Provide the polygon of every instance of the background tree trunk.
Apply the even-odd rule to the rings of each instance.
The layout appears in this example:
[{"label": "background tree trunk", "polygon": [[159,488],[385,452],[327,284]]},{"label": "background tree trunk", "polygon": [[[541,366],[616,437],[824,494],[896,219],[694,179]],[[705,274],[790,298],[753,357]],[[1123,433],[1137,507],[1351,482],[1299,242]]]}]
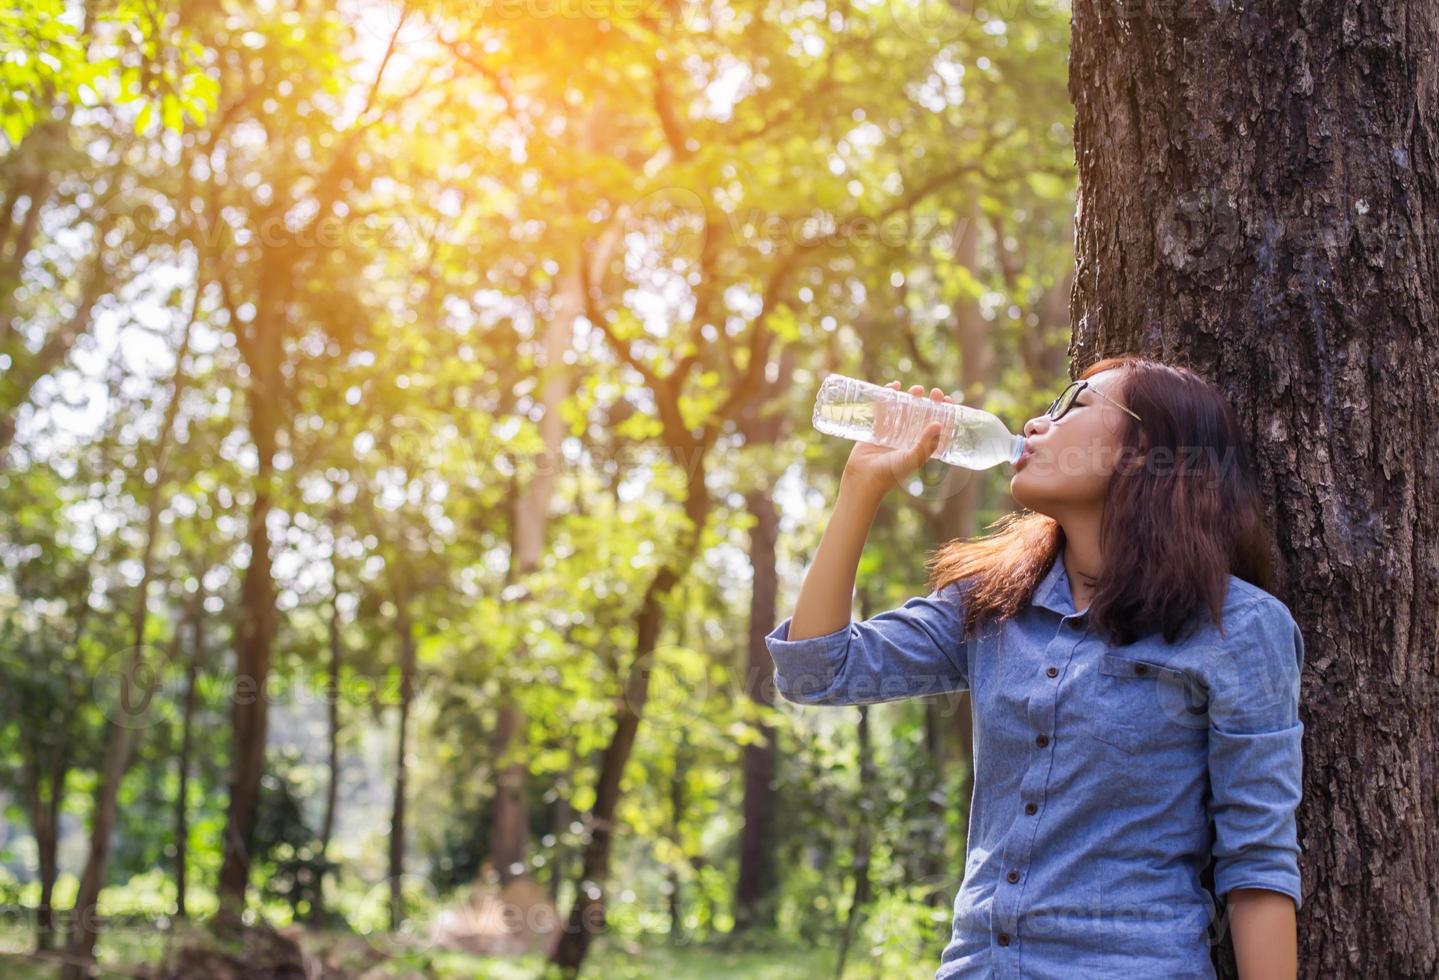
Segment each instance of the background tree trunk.
[{"label": "background tree trunk", "polygon": [[[276,472],[274,463],[282,426],[281,405],[287,400],[281,368],[283,345],[281,332],[282,305],[274,300],[262,302],[255,340],[244,345],[251,373],[248,395],[251,434],[256,453],[255,489],[248,520],[248,563],[243,579],[235,645],[236,690],[232,707],[232,754],[228,809],[219,881],[220,919],[225,927],[239,927],[239,917],[244,908],[249,878],[254,825],[264,767],[268,711],[266,688],[277,621],[276,592],[271,563],[271,542],[268,520],[274,503]],[[263,275],[264,290],[273,290],[280,271],[271,265]]]},{"label": "background tree trunk", "polygon": [[[874,826],[879,816],[877,801],[882,795],[875,766],[870,728],[870,706],[861,704],[858,708],[857,739],[859,766],[859,810],[856,826],[853,858],[851,870],[852,884],[851,902],[845,916],[833,976],[838,980],[844,976],[848,957],[872,897],[871,865],[874,852]],[[870,618],[869,603],[864,600],[860,621]]]},{"label": "background tree trunk", "polygon": [[[322,863],[327,861],[336,821],[340,772],[340,724],[339,708],[344,652],[340,606],[338,558],[332,554],[332,574],[336,584],[331,599],[327,626],[329,657],[327,691],[327,779],[325,801],[319,837],[319,853]],[[322,871],[315,893],[315,903],[311,911],[311,922],[322,923],[327,915],[325,901],[325,875]]]},{"label": "background tree trunk", "polygon": [[[181,720],[181,744],[177,760],[178,782],[175,804],[175,857],[176,913],[178,918],[188,918],[188,838],[189,834],[188,803],[190,773],[194,738],[194,721],[198,706],[198,689],[199,675],[204,662],[204,607],[205,591],[202,584],[192,599],[188,613],[191,646],[186,671]],[[197,579],[203,583],[203,573],[197,575]]]},{"label": "background tree trunk", "polygon": [[56,937],[53,903],[54,888],[58,874],[58,851],[60,820],[60,809],[63,804],[70,765],[68,746],[62,736],[60,744],[51,755],[53,764],[48,771],[28,762],[24,765],[26,786],[30,800],[32,827],[36,844],[40,891],[36,922],[37,928],[36,951],[45,952],[54,949]]},{"label": "background tree trunk", "polygon": [[[545,330],[546,360],[540,394],[544,412],[538,424],[546,459],[513,502],[514,543],[510,568],[512,580],[538,570],[545,551],[551,504],[558,475],[566,427],[561,414],[562,403],[573,394],[575,370],[564,361],[564,354],[571,349],[575,319],[583,313],[584,274],[577,264],[584,259],[578,248],[555,300],[555,310]],[[495,777],[495,794],[490,831],[489,862],[498,874],[501,887],[526,872],[529,814],[525,787],[528,764],[521,758],[504,760],[521,746],[528,717],[510,690],[502,691],[492,743]]]},{"label": "background tree trunk", "polygon": [[410,716],[416,667],[416,644],[408,597],[400,594],[395,600],[399,611],[396,624],[399,634],[401,659],[400,666],[400,697],[396,752],[396,765],[393,789],[389,851],[390,931],[398,931],[404,919],[403,890],[406,838],[406,799],[408,776],[407,758]]},{"label": "background tree trunk", "polygon": [[[690,568],[665,565],[651,581],[635,621],[635,656],[623,683],[624,696],[616,712],[615,730],[602,755],[595,800],[588,817],[589,837],[584,847],[580,878],[567,923],[550,960],[566,976],[577,976],[596,933],[605,926],[604,890],[609,872],[617,812],[622,792],[621,777],[631,754],[647,697],[654,654],[664,622],[664,601]],[[705,475],[702,456],[697,474],[690,478],[685,512],[692,522],[679,558],[689,561],[694,559],[711,503],[704,481]]]},{"label": "background tree trunk", "polygon": [[[1151,12],[1089,0],[1075,0],[1070,80],[1080,181],[1072,368],[1130,349],[1192,366],[1227,390],[1252,440],[1278,546],[1276,590],[1303,628],[1307,655],[1301,715],[1306,722],[1304,800],[1298,816],[1306,897],[1299,924],[1303,975],[1319,977],[1430,977],[1439,972],[1439,919],[1428,896],[1439,873],[1439,842],[1431,815],[1439,811],[1439,787],[1425,759],[1439,739],[1439,719],[1432,710],[1439,611],[1439,394],[1439,342],[1434,331],[1439,265],[1439,6],[1414,0],[1386,4],[1258,2],[1239,7],[1184,0]],[[1220,975],[1232,975],[1232,951],[1225,940]]]},{"label": "background tree trunk", "polygon": [[[745,745],[742,750],[743,793],[738,875],[735,890],[735,932],[757,926],[772,927],[776,918],[771,900],[776,883],[771,820],[776,757],[773,726],[764,725],[764,741]],[[769,707],[774,707],[773,662],[764,639],[776,620],[778,577],[776,553],[780,516],[770,487],[745,493],[747,510],[756,520],[749,533],[750,557],[753,570],[753,586],[750,599],[750,629],[746,669],[746,690],[748,697]]]},{"label": "background tree trunk", "polygon": [[[742,747],[743,794],[738,876],[735,889],[735,932],[755,926],[770,928],[775,924],[774,892],[778,883],[773,848],[772,814],[777,756],[773,726],[763,725],[763,741]],[[768,707],[775,706],[773,679],[774,664],[764,638],[776,622],[778,575],[776,556],[780,515],[774,501],[774,479],[765,479],[761,485],[744,493],[746,508],[756,521],[749,534],[749,556],[753,570],[745,680],[747,697]],[[795,352],[789,347],[781,354],[775,382],[761,386],[758,397],[747,407],[738,424],[747,446],[775,446],[788,425],[777,396],[793,383]],[[759,415],[768,405],[770,414]]]}]

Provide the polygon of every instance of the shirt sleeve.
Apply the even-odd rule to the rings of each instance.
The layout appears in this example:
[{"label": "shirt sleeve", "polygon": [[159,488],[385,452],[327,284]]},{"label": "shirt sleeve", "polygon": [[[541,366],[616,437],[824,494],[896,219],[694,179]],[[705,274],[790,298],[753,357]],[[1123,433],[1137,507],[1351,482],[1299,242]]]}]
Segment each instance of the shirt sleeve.
[{"label": "shirt sleeve", "polygon": [[1214,826],[1214,888],[1219,902],[1234,888],[1264,888],[1291,896],[1298,910],[1302,905],[1296,814],[1302,795],[1302,736],[1304,728],[1298,712],[1304,649],[1302,634],[1288,610],[1276,600],[1262,598],[1243,611],[1238,628],[1216,658],[1210,680],[1208,770],[1212,796],[1209,813]]},{"label": "shirt sleeve", "polygon": [[792,641],[787,637],[792,616],[785,619],[766,636],[766,643],[774,661],[774,678],[778,692],[787,700],[804,705],[852,705],[876,703],[969,689],[968,644],[962,638],[963,602],[959,583],[952,583],[925,596],[915,596],[896,609],[889,610],[824,635]]}]

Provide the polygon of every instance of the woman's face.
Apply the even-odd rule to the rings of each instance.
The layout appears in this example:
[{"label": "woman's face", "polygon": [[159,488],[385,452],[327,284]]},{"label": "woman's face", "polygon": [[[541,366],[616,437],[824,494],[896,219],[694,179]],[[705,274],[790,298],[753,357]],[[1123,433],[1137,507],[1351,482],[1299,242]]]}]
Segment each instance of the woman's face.
[{"label": "woman's face", "polygon": [[1091,389],[1096,388],[1122,405],[1119,393],[1122,369],[1113,367],[1089,377],[1089,385],[1058,421],[1051,421],[1045,413],[1030,419],[1023,427],[1027,448],[1016,465],[1010,488],[1012,496],[1021,505],[1053,517],[1102,504],[1111,475],[1122,452],[1122,438],[1125,426],[1133,419],[1126,412]]}]

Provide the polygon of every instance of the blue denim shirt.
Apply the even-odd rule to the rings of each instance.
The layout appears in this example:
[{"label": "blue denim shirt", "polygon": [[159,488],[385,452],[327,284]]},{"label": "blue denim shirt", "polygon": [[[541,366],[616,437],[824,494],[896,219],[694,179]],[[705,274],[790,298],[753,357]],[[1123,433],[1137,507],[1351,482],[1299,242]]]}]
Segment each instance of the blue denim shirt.
[{"label": "blue denim shirt", "polygon": [[[1238,886],[1272,889],[1302,904],[1295,811],[1301,799],[1300,673],[1305,655],[1301,633],[1283,602],[1233,575],[1223,609],[1224,635],[1209,621],[1171,646],[1157,633],[1120,648],[1089,628],[1087,612],[1076,613],[1062,556],[1056,559],[1022,613],[962,641],[963,581],[825,635],[791,641],[788,617],[767,635],[777,689],[787,700],[806,705],[855,705],[967,690],[972,698],[974,773],[966,863],[936,978],[1213,978],[1209,948],[1226,930],[1225,895]],[[1215,905],[1201,877],[1212,856]]]}]

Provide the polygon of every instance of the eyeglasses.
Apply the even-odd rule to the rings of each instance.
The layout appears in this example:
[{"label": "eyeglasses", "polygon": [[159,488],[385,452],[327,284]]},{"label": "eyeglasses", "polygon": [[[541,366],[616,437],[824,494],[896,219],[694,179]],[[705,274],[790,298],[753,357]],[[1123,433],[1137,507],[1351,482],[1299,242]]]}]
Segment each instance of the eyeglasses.
[{"label": "eyeglasses", "polygon": [[1049,407],[1046,413],[1051,421],[1056,421],[1063,417],[1075,403],[1080,392],[1087,389],[1129,414],[1138,421],[1142,421],[1140,416],[1108,396],[1085,380],[1071,382]]}]

